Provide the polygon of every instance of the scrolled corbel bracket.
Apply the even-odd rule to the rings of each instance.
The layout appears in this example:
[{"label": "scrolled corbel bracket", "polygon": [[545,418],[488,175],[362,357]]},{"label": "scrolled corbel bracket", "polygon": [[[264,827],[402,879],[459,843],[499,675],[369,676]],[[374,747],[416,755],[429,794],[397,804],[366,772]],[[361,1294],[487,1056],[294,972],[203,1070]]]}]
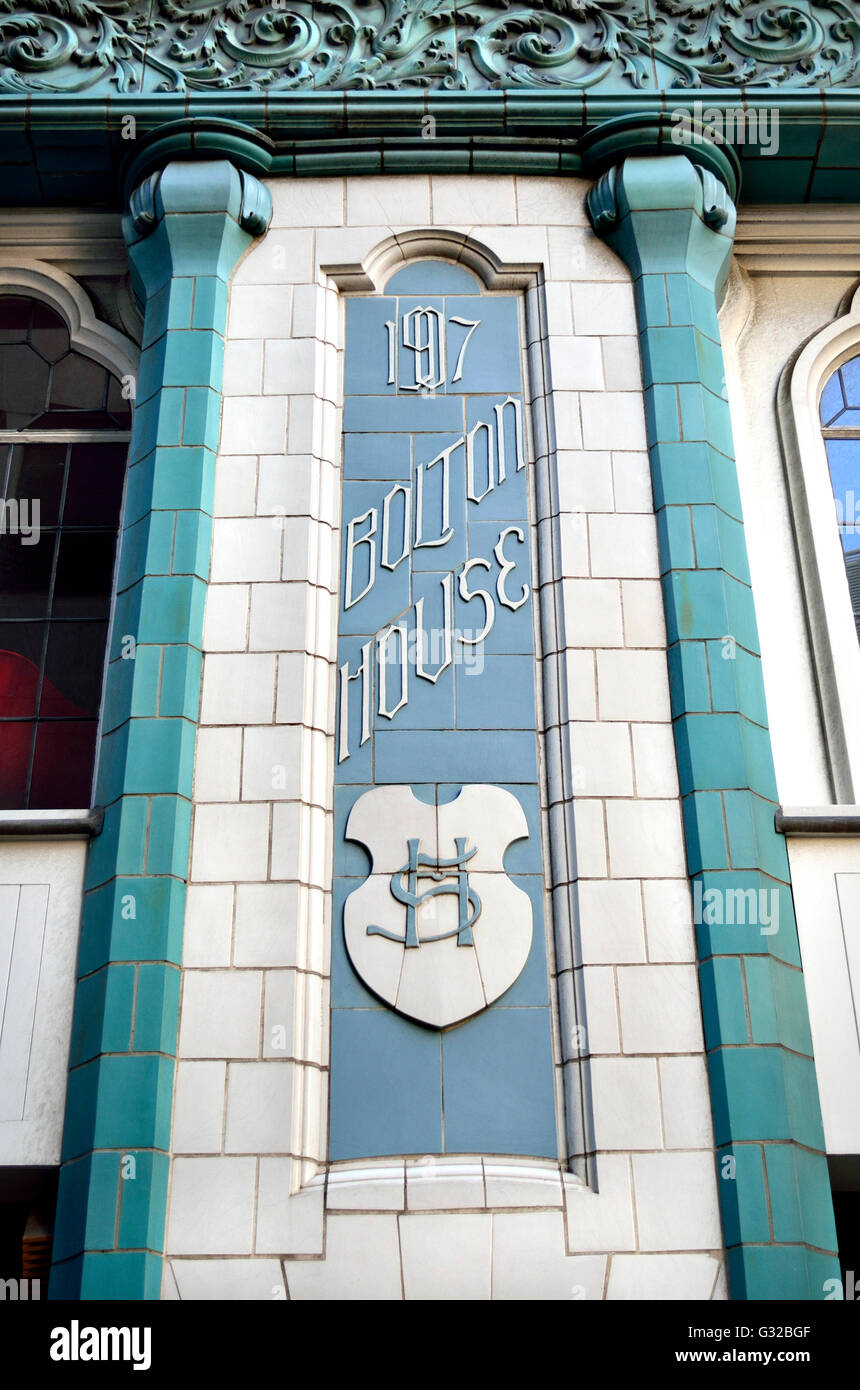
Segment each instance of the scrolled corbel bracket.
[{"label": "scrolled corbel bracket", "polygon": [[692,126],[679,129],[665,112],[651,115],[625,116],[604,123],[590,131],[580,144],[583,170],[595,178],[585,201],[593,230],[621,256],[636,277],[651,271],[666,273],[687,270],[720,297],[729,270],[736,218],[734,201],[740,182],[740,166],[733,148],[697,138]]},{"label": "scrolled corbel bracket", "polygon": [[125,227],[127,241],[147,236],[168,212],[223,213],[233,218],[241,229],[252,236],[263,235],[269,224],[273,207],[270,192],[262,180],[270,170],[274,152],[272,142],[260,132],[237,121],[201,117],[170,122],[137,146],[121,170],[122,199],[128,210]]}]

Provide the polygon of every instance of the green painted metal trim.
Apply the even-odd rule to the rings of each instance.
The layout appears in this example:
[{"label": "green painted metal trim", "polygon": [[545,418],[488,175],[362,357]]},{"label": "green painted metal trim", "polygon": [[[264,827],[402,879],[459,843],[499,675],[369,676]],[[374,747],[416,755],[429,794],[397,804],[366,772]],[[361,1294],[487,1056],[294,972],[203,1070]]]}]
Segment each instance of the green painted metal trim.
[{"label": "green painted metal trim", "polygon": [[160,1296],[179,1009],[181,950],[190,845],[192,784],[201,674],[204,603],[208,576],[229,278],[238,260],[271,216],[271,197],[253,176],[224,160],[169,164],[135,189],[124,227],[135,281],[145,308],[143,348],[137,390],[98,776],[105,825],[88,854],[50,1297],[156,1299]]},{"label": "green painted metal trim", "polygon": [[[582,174],[585,167],[580,141],[598,126],[635,117],[703,112],[701,108],[779,114],[779,150],[771,156],[748,144],[735,149],[743,171],[744,199],[753,203],[860,200],[860,97],[845,92],[776,88],[646,92],[552,92],[513,90],[462,92],[300,92],[250,96],[243,93],[86,96],[0,96],[0,144],[4,171],[0,199],[3,205],[121,205],[121,170],[132,164],[148,140],[170,126],[177,141],[169,158],[212,157],[219,152],[242,165],[254,148],[259,162],[251,171],[279,177],[412,172],[493,172],[501,174]],[[201,139],[184,138],[176,122],[201,121]]]},{"label": "green painted metal trim", "polygon": [[713,172],[678,154],[630,157],[608,170],[588,194],[591,223],[628,265],[633,275],[666,617],[672,712],[693,903],[721,1207],[733,1298],[744,1299],[824,1299],[826,1279],[840,1277],[830,1186],[785,842],[775,829],[776,789],[723,368],[716,303],[729,268],[735,224],[735,206]]}]

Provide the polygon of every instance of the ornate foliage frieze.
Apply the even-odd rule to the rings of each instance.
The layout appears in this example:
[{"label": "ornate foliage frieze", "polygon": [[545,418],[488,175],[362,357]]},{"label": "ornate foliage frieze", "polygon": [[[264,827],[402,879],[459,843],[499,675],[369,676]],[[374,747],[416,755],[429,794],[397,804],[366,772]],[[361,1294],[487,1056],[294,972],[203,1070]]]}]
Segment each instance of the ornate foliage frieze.
[{"label": "ornate foliage frieze", "polygon": [[782,4],[721,0],[547,0],[531,6],[511,0],[274,0],[267,5],[241,0],[216,5],[203,0],[0,0],[0,94],[104,92],[126,93],[370,89],[584,89],[599,85],[616,90],[756,86],[856,86],[860,64],[860,2],[853,0]]}]

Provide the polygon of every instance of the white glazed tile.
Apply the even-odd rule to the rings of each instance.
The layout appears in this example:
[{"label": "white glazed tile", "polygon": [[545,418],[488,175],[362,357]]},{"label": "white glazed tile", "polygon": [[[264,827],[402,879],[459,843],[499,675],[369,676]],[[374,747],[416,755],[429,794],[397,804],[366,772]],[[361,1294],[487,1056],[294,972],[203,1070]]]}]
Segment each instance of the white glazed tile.
[{"label": "white glazed tile", "polygon": [[270,727],[249,727],[245,729],[242,768],[242,799],[248,801],[271,801],[294,800],[299,796],[301,769],[302,729],[297,725],[281,725]]},{"label": "white glazed tile", "polygon": [[[301,978],[295,970],[267,970],[264,979],[264,997],[262,1053],[264,1059],[286,1059],[300,1056],[295,1040],[297,1008],[301,1017],[304,990],[300,992],[298,986]],[[319,1009],[313,1012],[319,1020]]]},{"label": "white glazed tile", "polygon": [[624,619],[624,646],[641,648],[654,647],[666,649],[666,634],[662,590],[658,579],[622,579],[621,588]]},{"label": "white glazed tile", "polygon": [[199,1153],[221,1153],[226,1063],[222,1061],[180,1061],[177,1066],[171,1143],[174,1154]]},{"label": "white glazed tile", "polygon": [[546,311],[546,328],[549,335],[570,335],[573,331],[573,320],[571,302],[570,285],[566,282],[548,281],[544,288]]},{"label": "white glazed tile", "polygon": [[262,976],[258,971],[215,970],[190,970],[185,972],[184,979],[178,1056],[185,1058],[219,1058],[254,1057],[258,1056],[262,991]]},{"label": "white glazed tile", "polygon": [[645,941],[640,884],[635,880],[582,880],[578,887],[580,918],[580,936],[583,962],[587,964],[612,964],[645,960]]},{"label": "white glazed tile", "polygon": [[637,327],[632,283],[592,283],[586,282],[573,284],[573,304],[575,331],[579,334],[622,335],[636,335]]},{"label": "white glazed tile", "polygon": [[662,1145],[656,1062],[652,1059],[620,1057],[595,1057],[591,1063],[595,1140],[598,1150],[654,1149]]},{"label": "white glazed tile", "polygon": [[606,1298],[611,1301],[679,1301],[686,1302],[709,1299],[719,1267],[717,1259],[713,1256],[697,1254],[639,1254],[616,1255],[612,1259]]},{"label": "white glazed tile", "polygon": [[572,720],[590,720],[597,718],[596,692],[594,666],[594,652],[583,649],[568,649],[564,655],[564,665],[566,676],[568,715]]},{"label": "white glazed tile", "polygon": [[438,1163],[430,1156],[416,1160],[408,1160],[406,1166],[406,1204],[409,1211],[423,1211],[484,1208],[484,1186],[483,1173],[480,1165],[455,1165]]},{"label": "white glazed tile", "polygon": [[607,823],[611,877],[645,877],[659,873],[679,877],[686,871],[680,808],[677,800],[613,801],[607,802]]},{"label": "white glazed tile", "polygon": [[181,1301],[210,1301],[230,1303],[236,1301],[278,1301],[286,1298],[283,1274],[279,1261],[268,1259],[201,1260],[179,1259],[172,1262]]},{"label": "white glazed tile", "polygon": [[247,621],[250,589],[247,584],[217,585],[209,583],[207,592],[204,631],[204,650],[208,652],[245,650],[247,637]]},{"label": "white glazed tile", "polygon": [[570,742],[575,781],[575,786],[581,795],[602,797],[629,796],[633,795],[633,771],[630,742],[630,733],[628,724],[591,721],[570,724]]},{"label": "white glazed tile", "polygon": [[643,885],[648,956],[651,961],[664,962],[690,962],[696,959],[695,942],[692,921],[692,904],[688,879],[679,878],[647,881]]},{"label": "white glazed tile", "polygon": [[265,879],[268,856],[268,838],[269,808],[267,804],[230,805],[226,803],[197,806],[195,813],[192,848],[192,877],[199,882],[257,881]]},{"label": "white glazed tile", "polygon": [[623,646],[621,597],[618,580],[611,579],[589,579],[564,579],[565,626],[567,643],[569,647],[586,647]]},{"label": "white glazed tile", "polygon": [[590,966],[583,972],[583,989],[585,997],[585,1035],[578,1031],[574,1041],[576,1047],[564,1049],[566,1057],[577,1056],[584,1050],[593,1055],[619,1053],[620,1043],[615,980],[612,968],[608,966]]},{"label": "white glazed tile", "polygon": [[[316,251],[317,263],[324,269],[364,262],[365,258],[378,244],[391,236],[391,228],[385,224],[349,227],[327,228],[320,229],[316,235]],[[322,339],[324,335],[324,324],[316,335]],[[324,315],[326,306],[323,302],[322,309]]]},{"label": "white glazed tile", "polygon": [[293,1078],[293,1066],[290,1062],[268,1061],[231,1062],[228,1070],[225,1139],[225,1151],[235,1153],[285,1153],[291,1150],[291,1117]]},{"label": "white glazed tile", "polygon": [[637,796],[664,798],[680,795],[674,742],[671,724],[633,724],[632,735]]},{"label": "white glazed tile", "polygon": [[293,309],[293,289],[286,285],[255,286],[233,283],[230,294],[228,340],[243,338],[258,341],[264,338],[290,337],[291,316]]},{"label": "white glazed tile", "polygon": [[[254,1210],[256,1159],[252,1157],[178,1157],[173,1162],[166,1249],[172,1254],[208,1255],[249,1254]],[[181,1290],[181,1272],[176,1273]]]},{"label": "white glazed tile", "polygon": [[308,877],[303,857],[303,843],[307,835],[308,808],[297,802],[283,802],[272,805],[271,879],[307,881]]},{"label": "white glazed tile", "polygon": [[513,176],[471,175],[434,175],[432,179],[433,221],[437,225],[461,226],[479,224],[515,225],[517,221],[515,190]]},{"label": "white glazed tile", "polygon": [[590,226],[578,225],[548,228],[550,271],[552,278],[567,279],[574,281],[620,281],[629,284],[631,274],[624,263],[592,230]]},{"label": "white glazed tile", "polygon": [[229,966],[233,915],[233,885],[189,885],[187,892],[182,954],[183,965],[186,969],[195,967]]},{"label": "white glazed tile", "polygon": [[216,470],[213,515],[218,518],[254,515],[257,480],[257,460],[255,455],[221,456],[217,461]]},{"label": "white glazed tile", "polygon": [[606,389],[612,391],[619,390],[623,391],[641,387],[641,371],[638,339],[634,337],[622,337],[604,337],[602,344],[603,367]]},{"label": "white glazed tile", "polygon": [[598,1192],[589,1188],[568,1186],[565,1192],[568,1246],[571,1252],[630,1251],[636,1248],[631,1175],[627,1156],[619,1154],[600,1154],[597,1160]]},{"label": "white glazed tile", "polygon": [[324,1247],[324,1188],[321,1182],[291,1194],[292,1159],[263,1156],[260,1160],[255,1248],[261,1254],[298,1255],[321,1255]]},{"label": "white glazed tile", "polygon": [[667,1148],[713,1148],[713,1130],[709,1096],[709,1086],[705,1061],[701,1056],[667,1056],[659,1059],[664,1128]]},{"label": "white glazed tile", "polygon": [[316,477],[322,466],[309,455],[261,455],[259,460],[256,510],[258,516],[270,514],[281,517],[311,515]]},{"label": "white glazed tile", "polygon": [[263,342],[262,338],[247,338],[235,337],[228,339],[225,345],[223,380],[223,392],[225,396],[236,395],[249,396],[259,394],[261,390],[262,372]]},{"label": "white glazed tile", "polygon": [[634,1154],[632,1162],[640,1248],[644,1250],[690,1250],[719,1248],[722,1243],[713,1151],[687,1153]]},{"label": "white glazed tile", "polygon": [[241,285],[270,286],[278,287],[288,283],[304,284],[312,279],[313,259],[313,232],[309,229],[286,229],[272,226],[265,235],[239,265],[234,275],[234,283],[237,287]]},{"label": "white glazed tile", "polygon": [[406,1300],[449,1301],[489,1300],[491,1283],[492,1217],[488,1214],[404,1215],[399,1219],[404,1289]]},{"label": "white glazed tile", "polygon": [[373,1301],[402,1299],[402,1291],[397,1218],[395,1214],[329,1215],[326,1224],[326,1257],[324,1261],[301,1260],[289,1261],[286,1266],[287,1280],[291,1300]]},{"label": "white glazed tile", "polygon": [[314,338],[278,339],[265,345],[265,364],[263,378],[263,392],[285,397],[314,393],[316,381],[318,344]]},{"label": "white glazed tile", "polygon": [[582,429],[580,411],[580,398],[578,393],[571,390],[555,389],[552,398],[552,408],[554,420],[556,445],[559,451],[580,451],[583,446]]},{"label": "white glazed tile", "polygon": [[253,585],[251,592],[248,644],[250,651],[305,651],[309,638],[309,627],[313,592],[308,584],[281,583]]},{"label": "white glazed tile", "polygon": [[641,451],[615,451],[612,456],[614,488],[617,511],[649,514],[653,513],[653,501],[650,466],[647,454]]},{"label": "white glazed tile", "polygon": [[655,1054],[696,1052],[703,1048],[700,1002],[695,968],[691,965],[619,965],[618,980],[623,1052]]},{"label": "white glazed tile", "polygon": [[204,727],[199,728],[197,739],[194,778],[194,797],[196,802],[236,801],[239,797],[241,758],[242,732],[238,727]]},{"label": "white glazed tile", "polygon": [[602,451],[560,450],[557,456],[557,478],[558,506],[562,512],[600,512],[613,510],[613,485],[610,453]]},{"label": "white glazed tile", "polygon": [[653,516],[631,513],[596,514],[589,518],[589,537],[591,560],[592,575],[622,578],[659,578],[656,529]]},{"label": "white glazed tile", "polygon": [[564,391],[602,391],[604,387],[603,364],[600,339],[596,337],[549,337],[549,349],[553,388]]},{"label": "white glazed tile", "polygon": [[213,525],[213,542],[211,566],[211,582],[218,583],[275,580],[279,577],[281,565],[281,539],[279,526],[274,524],[272,518],[230,518],[215,518]]},{"label": "white glazed tile", "polygon": [[344,180],[340,178],[304,177],[267,179],[266,184],[271,193],[273,201],[271,228],[340,226],[343,220],[344,208]]},{"label": "white glazed tile", "polygon": [[503,1213],[493,1215],[493,1299],[527,1301],[573,1301],[601,1299],[604,1280],[605,1256],[570,1257],[566,1254],[563,1217],[559,1211]]},{"label": "white glazed tile", "polygon": [[300,888],[298,884],[259,883],[237,885],[234,939],[234,964],[239,967],[257,966],[292,967],[297,966],[297,944]]},{"label": "white glazed tile", "polygon": [[574,826],[577,870],[580,876],[588,878],[604,878],[606,874],[606,842],[603,801],[597,800],[578,799],[576,803],[574,814]]},{"label": "white glazed tile", "polygon": [[[325,337],[325,312],[326,308],[325,291],[315,284],[296,285],[293,295],[291,331],[265,336],[298,337],[315,337],[322,341]],[[319,235],[316,240],[319,246]]]},{"label": "white glazed tile", "polygon": [[403,1161],[396,1165],[381,1167],[349,1169],[334,1169],[329,1171],[326,1199],[326,1210],[346,1210],[367,1211],[384,1210],[403,1211],[405,1207],[405,1176]]},{"label": "white glazed tile", "polygon": [[564,1203],[560,1171],[547,1168],[531,1171],[526,1167],[484,1162],[486,1204],[488,1208],[530,1208],[541,1207],[558,1208]]},{"label": "white glazed tile", "polygon": [[392,178],[384,176],[348,177],[346,181],[347,205],[347,223],[351,226],[407,225],[426,226],[430,221],[430,176],[415,174]]},{"label": "white glazed tile", "polygon": [[730,1299],[727,1274],[725,1264],[720,1264],[711,1296],[711,1301],[726,1301]]},{"label": "white glazed tile", "polygon": [[585,393],[581,399],[581,411],[584,449],[641,450],[647,448],[643,400],[641,392],[637,391],[610,391]]},{"label": "white glazed tile", "polygon": [[275,656],[253,653],[245,654],[216,653],[205,656],[201,709],[201,723],[218,725],[264,723],[271,720],[274,702]]},{"label": "white glazed tile", "polygon": [[265,396],[228,396],[223,399],[219,453],[224,454],[273,453],[283,450],[286,438],[287,404],[285,397]]},{"label": "white glazed tile", "polygon": [[597,652],[597,680],[600,718],[604,720],[669,721],[671,716],[666,659],[663,651],[644,649],[640,650],[606,650]]},{"label": "white glazed tile", "polygon": [[542,226],[557,225],[587,225],[587,214],[585,206],[585,196],[588,186],[587,181],[573,178],[518,175],[516,181],[518,219],[520,223],[535,223]]}]

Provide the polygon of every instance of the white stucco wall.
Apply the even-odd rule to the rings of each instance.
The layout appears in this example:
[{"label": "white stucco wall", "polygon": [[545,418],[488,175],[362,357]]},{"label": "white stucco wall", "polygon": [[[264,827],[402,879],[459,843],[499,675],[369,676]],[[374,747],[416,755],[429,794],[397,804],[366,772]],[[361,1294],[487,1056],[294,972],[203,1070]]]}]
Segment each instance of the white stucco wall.
[{"label": "white stucco wall", "polygon": [[60,1160],[84,870],[87,840],[8,840],[0,844],[0,1166],[57,1165]]},{"label": "white stucco wall", "polygon": [[[775,208],[742,211],[737,230],[735,277],[721,315],[726,372],[779,798],[784,807],[826,807],[835,801],[809,628],[818,618],[805,600],[783,447],[780,442],[777,394],[781,377],[806,342],[845,316],[860,274],[860,257],[856,244],[856,211]],[[855,837],[788,837],[788,850],[827,1149],[832,1154],[860,1153],[860,1029],[855,1001],[860,995],[860,922],[856,884],[860,883],[860,841]],[[859,684],[840,691],[844,721],[856,730]],[[828,471],[823,449],[819,455],[798,460],[797,468]],[[827,542],[838,549],[835,518]],[[853,625],[848,622],[845,642],[856,643]],[[856,350],[860,354],[860,324],[855,332]],[[852,648],[848,668],[858,658]],[[837,582],[844,581],[839,559]]]}]

